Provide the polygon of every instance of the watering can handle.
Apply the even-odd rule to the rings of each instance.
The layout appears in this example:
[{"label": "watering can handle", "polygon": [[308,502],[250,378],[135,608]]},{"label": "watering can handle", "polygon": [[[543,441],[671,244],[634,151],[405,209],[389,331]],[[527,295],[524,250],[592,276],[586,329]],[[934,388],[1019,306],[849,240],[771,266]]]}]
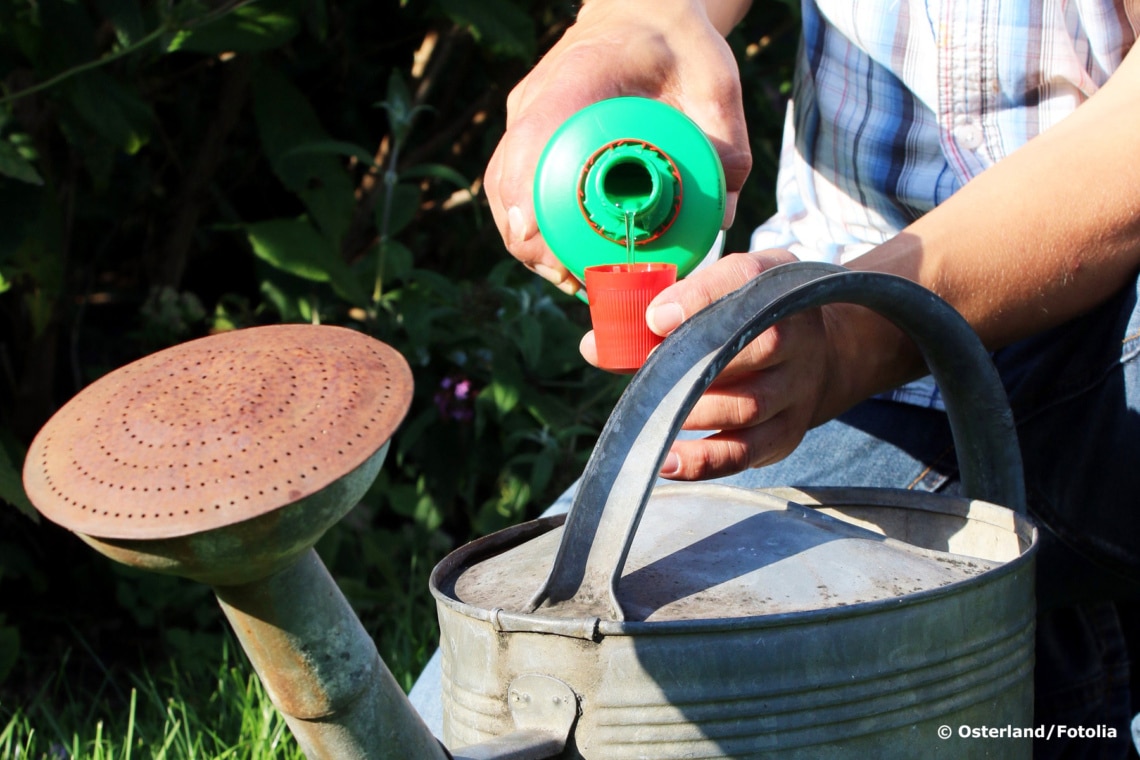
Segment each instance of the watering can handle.
[{"label": "watering can handle", "polygon": [[850,303],[868,307],[888,319],[910,336],[919,347],[943,395],[953,435],[965,495],[1025,513],[1025,494],[1019,445],[1004,389],[988,354],[968,323],[945,301],[919,285],[895,275],[852,271],[833,265],[799,262],[773,268],[688,319],[652,353],[625,391],[606,424],[585,469],[550,574],[531,602],[531,609],[566,606],[578,616],[585,614],[608,619],[625,619],[615,592],[635,532],[668,449],[693,406],[731,359],[766,329],[797,312],[831,303]]}]

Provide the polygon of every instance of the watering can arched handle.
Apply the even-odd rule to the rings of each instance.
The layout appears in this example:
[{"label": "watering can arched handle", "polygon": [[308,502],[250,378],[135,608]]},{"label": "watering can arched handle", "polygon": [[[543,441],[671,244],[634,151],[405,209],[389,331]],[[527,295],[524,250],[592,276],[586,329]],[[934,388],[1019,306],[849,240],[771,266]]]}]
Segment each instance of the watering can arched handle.
[{"label": "watering can arched handle", "polygon": [[968,323],[945,301],[919,285],[895,275],[847,270],[839,266],[801,262],[774,267],[690,318],[654,351],[621,397],[602,432],[585,469],[550,574],[531,602],[530,608],[572,606],[576,616],[590,614],[609,619],[625,619],[615,591],[629,548],[667,450],[693,406],[731,359],[767,328],[800,311],[832,303],[851,303],[870,308],[894,323],[916,342],[942,392],[952,430],[965,495],[1025,513],[1025,494],[1019,445],[1004,389],[987,352]]}]

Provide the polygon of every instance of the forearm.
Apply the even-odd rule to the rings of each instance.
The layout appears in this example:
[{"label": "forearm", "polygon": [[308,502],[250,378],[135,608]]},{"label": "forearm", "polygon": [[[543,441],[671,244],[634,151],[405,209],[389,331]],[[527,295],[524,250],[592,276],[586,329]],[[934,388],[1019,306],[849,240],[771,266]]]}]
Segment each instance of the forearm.
[{"label": "forearm", "polygon": [[[1066,321],[1096,306],[1128,282],[1140,267],[1140,143],[1135,126],[1140,123],[1140,53],[1133,53],[1102,89],[1073,114],[967,184],[963,189],[890,241],[850,263],[851,268],[892,272],[916,281],[944,297],[965,316],[989,348],[998,348]],[[856,338],[846,343],[859,352],[863,375],[853,377],[846,393],[855,398],[891,387],[921,371],[920,359],[888,324],[864,312],[847,308],[841,321]],[[876,356],[868,359],[868,346]]]}]

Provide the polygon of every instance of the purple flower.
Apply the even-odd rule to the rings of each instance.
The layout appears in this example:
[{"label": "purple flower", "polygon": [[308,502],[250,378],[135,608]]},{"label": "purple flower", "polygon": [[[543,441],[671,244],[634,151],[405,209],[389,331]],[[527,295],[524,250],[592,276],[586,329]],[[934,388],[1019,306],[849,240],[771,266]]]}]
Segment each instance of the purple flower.
[{"label": "purple flower", "polygon": [[439,388],[432,398],[442,418],[460,422],[470,422],[474,416],[474,401],[478,394],[470,380],[462,375],[449,375],[441,380]]}]

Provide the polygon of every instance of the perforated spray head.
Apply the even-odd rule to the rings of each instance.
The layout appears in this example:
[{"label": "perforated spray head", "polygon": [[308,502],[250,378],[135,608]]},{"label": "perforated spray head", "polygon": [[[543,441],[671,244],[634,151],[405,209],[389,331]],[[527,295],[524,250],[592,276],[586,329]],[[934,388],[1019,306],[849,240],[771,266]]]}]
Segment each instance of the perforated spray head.
[{"label": "perforated spray head", "polygon": [[308,547],[359,500],[377,474],[391,436],[411,404],[412,378],[407,362],[394,349],[357,332],[332,326],[284,325],[233,331],[193,341],[150,355],[105,376],[72,399],[42,428],[29,449],[23,479],[30,499],[41,513],[121,562],[213,582],[237,582],[267,572]]}]

